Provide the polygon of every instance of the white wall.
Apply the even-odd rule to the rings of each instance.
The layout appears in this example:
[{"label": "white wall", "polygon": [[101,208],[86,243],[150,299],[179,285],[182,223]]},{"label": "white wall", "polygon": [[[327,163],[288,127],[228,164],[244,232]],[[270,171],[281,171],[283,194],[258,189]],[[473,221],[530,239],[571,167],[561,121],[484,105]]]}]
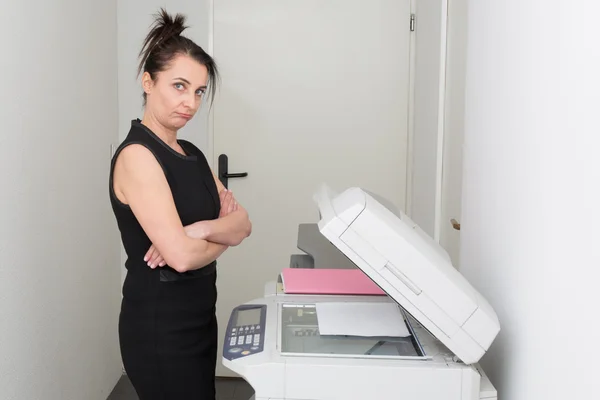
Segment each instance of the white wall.
[{"label": "white wall", "polygon": [[117,139],[117,112],[116,3],[87,0],[35,2],[3,2],[0,18],[0,36],[2,40],[0,115],[2,126],[0,159],[0,399],[5,400],[57,400],[72,399],[105,400],[121,374],[121,366],[117,333],[117,322],[119,303],[119,250],[116,230],[108,199],[107,183],[111,142]]},{"label": "white wall", "polygon": [[503,329],[483,363],[499,391],[500,399],[512,400],[597,399],[600,350],[596,343],[600,329],[597,307],[600,303],[600,232],[600,125],[598,121],[600,106],[600,54],[598,50],[600,3],[580,0],[553,2],[538,0],[507,0],[499,2],[470,2],[465,129],[461,270],[490,301],[498,314]]},{"label": "white wall", "polygon": [[[155,14],[163,6],[170,14],[181,13],[186,14],[188,27],[183,34],[193,40],[210,54],[209,49],[210,14],[209,0],[171,0],[167,1],[149,0],[118,0],[118,68],[119,142],[127,136],[132,119],[143,117],[143,105],[142,90],[137,71],[139,60],[138,56]],[[209,107],[202,107],[199,114],[186,125],[180,132],[179,137],[190,141],[206,153],[209,145],[207,132],[208,126],[207,112]],[[125,251],[121,249],[122,281],[126,270],[124,266],[126,259]]]}]

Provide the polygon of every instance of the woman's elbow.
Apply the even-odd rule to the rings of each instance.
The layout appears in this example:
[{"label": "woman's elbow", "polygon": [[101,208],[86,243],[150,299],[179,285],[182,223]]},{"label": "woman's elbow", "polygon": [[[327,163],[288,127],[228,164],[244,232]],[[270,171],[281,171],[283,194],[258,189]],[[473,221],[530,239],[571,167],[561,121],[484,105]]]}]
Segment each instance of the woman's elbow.
[{"label": "woman's elbow", "polygon": [[247,210],[243,209],[242,210],[243,214],[244,212],[244,217],[243,221],[244,221],[242,232],[243,238],[249,237],[252,232],[252,223],[248,214]]},{"label": "woman's elbow", "polygon": [[182,273],[186,272],[190,270],[190,263],[188,259],[182,255],[178,255],[176,256],[172,256],[170,260],[171,261],[164,260],[167,261],[167,265],[176,271],[180,273]]},{"label": "woman's elbow", "polygon": [[247,237],[249,237],[252,232],[252,224],[249,218],[247,217],[245,222],[244,227],[242,230],[243,239],[245,239]]},{"label": "woman's elbow", "polygon": [[252,225],[250,221],[248,220],[246,224],[242,230],[241,229],[239,233],[230,244],[232,246],[236,246],[242,243],[244,239],[245,239],[250,236],[250,235],[252,231]]},{"label": "woman's elbow", "polygon": [[194,265],[198,263],[202,253],[206,252],[207,241],[203,241],[200,243],[190,240],[186,236],[181,246],[174,246],[178,248],[171,249],[168,259],[165,258],[169,266],[179,273],[183,273],[195,269]]}]

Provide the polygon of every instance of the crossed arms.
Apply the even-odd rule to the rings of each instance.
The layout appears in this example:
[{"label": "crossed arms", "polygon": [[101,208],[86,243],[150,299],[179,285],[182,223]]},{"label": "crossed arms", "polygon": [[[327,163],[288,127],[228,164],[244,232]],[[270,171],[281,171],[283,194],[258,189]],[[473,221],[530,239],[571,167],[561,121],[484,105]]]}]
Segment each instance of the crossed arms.
[{"label": "crossed arms", "polygon": [[230,191],[226,190],[213,173],[219,192],[221,203],[221,212],[217,220],[200,221],[184,227],[179,218],[168,183],[161,168],[153,154],[143,146],[132,144],[122,150],[115,165],[114,176],[114,191],[118,199],[129,206],[153,244],[143,258],[151,268],[161,267],[167,265],[179,272],[183,272],[204,267],[219,257],[228,247],[237,245],[250,235],[252,227],[247,211],[237,202]]}]

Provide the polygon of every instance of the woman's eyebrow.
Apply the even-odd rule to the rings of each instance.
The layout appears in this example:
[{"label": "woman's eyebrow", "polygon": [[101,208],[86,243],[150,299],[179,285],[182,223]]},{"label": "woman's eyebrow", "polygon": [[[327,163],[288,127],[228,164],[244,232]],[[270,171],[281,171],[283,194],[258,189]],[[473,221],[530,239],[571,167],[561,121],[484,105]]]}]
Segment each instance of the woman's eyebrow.
[{"label": "woman's eyebrow", "polygon": [[[180,80],[188,84],[188,85],[192,85],[191,84],[187,79],[180,77],[178,77],[173,79],[174,80]],[[207,85],[201,85],[203,86],[199,86],[198,89],[207,89]]]},{"label": "woman's eyebrow", "polygon": [[188,84],[192,84],[186,79],[181,77],[177,77],[172,80],[180,80]]}]

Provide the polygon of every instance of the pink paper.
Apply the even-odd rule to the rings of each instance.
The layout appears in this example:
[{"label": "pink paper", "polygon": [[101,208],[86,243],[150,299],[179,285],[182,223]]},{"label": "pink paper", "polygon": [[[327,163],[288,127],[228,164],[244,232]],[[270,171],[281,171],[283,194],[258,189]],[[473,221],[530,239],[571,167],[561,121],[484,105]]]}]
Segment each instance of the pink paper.
[{"label": "pink paper", "polygon": [[385,292],[378,287],[365,273],[358,269],[315,269],[293,268],[286,268],[281,272],[285,293],[290,294],[315,294],[338,295],[385,295]]}]

